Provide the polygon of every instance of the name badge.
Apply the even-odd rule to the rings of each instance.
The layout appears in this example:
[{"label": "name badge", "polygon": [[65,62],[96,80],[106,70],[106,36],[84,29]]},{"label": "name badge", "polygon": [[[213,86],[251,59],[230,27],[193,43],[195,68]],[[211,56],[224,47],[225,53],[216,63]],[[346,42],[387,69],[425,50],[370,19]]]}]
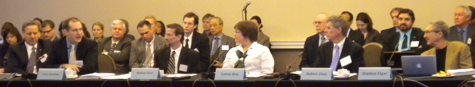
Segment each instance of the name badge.
[{"label": "name badge", "polygon": [[222,45],[221,48],[223,50],[229,50],[229,45]]},{"label": "name badge", "polygon": [[83,60],[77,60],[75,63],[75,65],[82,66],[83,66]]},{"label": "name badge", "polygon": [[342,59],[340,61],[341,66],[343,67],[347,65],[352,63],[351,56],[347,56]]},{"label": "name badge", "polygon": [[471,38],[468,38],[467,40],[467,44],[471,44],[472,41]]},{"label": "name badge", "polygon": [[198,52],[200,51],[196,48],[195,47],[194,51]]},{"label": "name badge", "polygon": [[331,68],[302,68],[301,79],[302,80],[331,80],[333,75],[332,70]]},{"label": "name badge", "polygon": [[188,66],[184,64],[180,64],[179,71],[187,72]]},{"label": "name badge", "polygon": [[130,79],[161,79],[162,76],[161,75],[162,72],[159,71],[159,68],[132,68],[131,73],[131,75]]},{"label": "name badge", "polygon": [[121,51],[119,50],[115,50],[112,52],[117,53],[121,53]]},{"label": "name badge", "polygon": [[215,76],[215,80],[244,80],[246,79],[245,70],[243,69],[227,69],[217,68],[216,71]]},{"label": "name badge", "polygon": [[418,47],[419,45],[419,41],[411,41],[410,47]]},{"label": "name badge", "polygon": [[48,55],[46,53],[40,57],[40,61],[41,63],[45,62],[48,57]]},{"label": "name badge", "polygon": [[38,80],[62,80],[67,77],[65,75],[64,72],[64,70],[63,69],[51,68],[40,68],[38,71],[37,81]]},{"label": "name badge", "polygon": [[392,76],[391,72],[391,68],[389,67],[360,67],[359,69],[358,76],[358,80],[390,80]]}]

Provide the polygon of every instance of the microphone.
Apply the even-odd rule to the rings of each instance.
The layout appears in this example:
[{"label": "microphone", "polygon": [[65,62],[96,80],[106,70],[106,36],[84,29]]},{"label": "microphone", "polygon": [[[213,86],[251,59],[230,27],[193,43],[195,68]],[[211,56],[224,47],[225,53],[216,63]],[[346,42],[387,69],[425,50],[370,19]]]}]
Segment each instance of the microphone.
[{"label": "microphone", "polygon": [[287,67],[286,65],[286,71],[283,77],[284,80],[288,80],[291,78],[291,74],[292,70],[291,68],[292,64],[298,59],[302,57],[301,56],[303,55],[303,52],[301,52],[298,57],[293,60]]},{"label": "microphone", "polygon": [[395,53],[399,44],[400,43],[396,44],[396,46],[395,46],[393,51],[389,59],[388,61],[387,59],[387,66],[388,68],[390,64],[389,64]]},{"label": "microphone", "polygon": [[211,62],[206,73],[202,73],[202,78],[206,78],[204,79],[210,78],[215,78],[213,77],[214,75],[215,74],[210,74],[210,70],[213,65],[214,65],[215,61],[214,60],[216,60],[220,57],[216,57],[215,59],[214,58],[212,63]]},{"label": "microphone", "polygon": [[242,10],[243,11],[245,11],[247,8],[251,3],[250,1],[248,2],[247,2]]}]

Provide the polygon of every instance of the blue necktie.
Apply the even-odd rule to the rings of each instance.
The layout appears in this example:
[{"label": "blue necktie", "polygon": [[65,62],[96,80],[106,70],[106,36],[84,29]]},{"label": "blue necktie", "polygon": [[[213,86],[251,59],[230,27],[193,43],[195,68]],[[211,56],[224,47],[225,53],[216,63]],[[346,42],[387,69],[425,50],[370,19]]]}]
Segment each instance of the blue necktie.
[{"label": "blue necktie", "polygon": [[336,70],[338,63],[340,55],[339,48],[339,46],[337,45],[335,46],[335,50],[334,59],[333,57],[332,62],[330,68],[332,68],[332,71],[336,71]]}]

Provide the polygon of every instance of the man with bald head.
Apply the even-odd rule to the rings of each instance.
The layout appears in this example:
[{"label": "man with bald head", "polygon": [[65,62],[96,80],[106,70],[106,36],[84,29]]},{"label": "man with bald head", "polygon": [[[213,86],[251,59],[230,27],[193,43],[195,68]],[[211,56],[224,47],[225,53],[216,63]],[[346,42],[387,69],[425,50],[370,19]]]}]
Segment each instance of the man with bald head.
[{"label": "man with bald head", "polygon": [[302,60],[300,66],[300,68],[305,67],[310,67],[315,60],[317,55],[316,55],[318,47],[324,43],[328,42],[328,40],[325,35],[324,30],[327,28],[326,23],[328,18],[326,14],[319,14],[318,16],[317,14],[315,21],[312,23],[314,24],[316,28],[317,34],[311,36],[307,38],[305,42],[304,49],[302,56]]}]

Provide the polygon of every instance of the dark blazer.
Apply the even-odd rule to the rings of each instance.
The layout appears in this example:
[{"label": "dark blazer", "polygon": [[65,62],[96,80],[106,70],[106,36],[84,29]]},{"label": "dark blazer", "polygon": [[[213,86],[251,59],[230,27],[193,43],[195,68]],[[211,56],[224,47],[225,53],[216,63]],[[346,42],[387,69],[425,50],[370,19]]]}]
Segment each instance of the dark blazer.
[{"label": "dark blazer", "polygon": [[[98,50],[97,43],[93,40],[83,37],[80,43],[77,44],[76,55],[76,59],[79,60],[83,60],[83,65],[79,72],[77,73],[80,75],[92,73],[98,71],[97,65],[98,65],[97,59],[98,55]],[[60,67],[60,65],[64,64],[68,64],[69,60],[68,52],[68,48],[66,40],[66,38],[61,38],[61,39],[52,43],[53,45],[51,46],[55,46],[55,49],[52,50],[52,59],[50,61],[53,65],[48,66],[52,68],[56,68]]]},{"label": "dark blazer", "polygon": [[[17,44],[11,45],[8,52],[7,53],[8,60],[6,61],[8,62],[6,70],[7,73],[15,73],[28,74],[27,69],[26,71],[27,67],[29,61],[28,54],[25,41],[22,41]],[[51,59],[50,55],[52,49],[51,42],[52,41],[46,40],[44,40],[40,39],[37,44],[36,54],[35,57],[37,60],[36,66],[37,71],[39,68],[46,68],[46,65],[48,65],[52,63],[46,61]],[[46,54],[49,58],[48,58],[47,57],[45,62],[40,62],[39,56],[40,57]]]},{"label": "dark blazer", "polygon": [[[458,30],[457,26],[452,26],[451,28],[450,26],[450,31],[448,37],[449,35],[449,39],[447,40],[452,41],[458,41]],[[468,41],[467,39],[470,38],[473,40],[474,39],[475,39],[475,38],[471,38],[473,36],[474,36],[475,29],[475,25],[468,25],[467,27],[467,31],[464,32],[467,32],[467,37],[468,38],[464,40]]]},{"label": "dark blazer", "polygon": [[365,41],[364,36],[361,32],[358,32],[350,28],[349,31],[348,29],[349,35],[347,37],[350,41],[355,42],[361,45],[364,45]]},{"label": "dark blazer", "polygon": [[[396,28],[390,28],[392,29],[383,30],[381,34],[383,49],[383,51],[398,51],[395,48],[396,45],[401,46],[399,45],[398,44],[400,35],[399,32],[396,32]],[[427,47],[427,43],[424,37],[424,32],[419,28],[413,27],[412,32],[410,37],[410,41],[419,41],[419,46],[426,47]],[[411,47],[411,51],[415,51],[422,50],[417,47],[413,47],[412,49]],[[419,54],[423,52],[424,50],[421,52],[417,54]],[[425,49],[427,50],[429,49]]]},{"label": "dark blazer", "polygon": [[[380,37],[380,33],[376,30],[373,29],[373,30],[368,31],[368,32],[365,39],[364,40],[364,44],[361,45],[363,46],[365,44],[373,42],[378,42],[378,41]],[[363,35],[360,30],[359,29],[354,31],[359,32]]]},{"label": "dark blazer", "polygon": [[4,68],[6,63],[6,59],[5,59],[7,52],[9,48],[9,44],[8,46],[5,40],[4,44],[1,44],[0,47],[0,68]]},{"label": "dark blazer", "polygon": [[[179,55],[179,59],[178,63],[175,63],[179,66],[176,66],[177,68],[178,73],[199,73],[200,71],[200,69],[207,68],[206,66],[200,66],[200,63],[204,62],[205,61],[200,61],[199,57],[199,53],[193,50],[184,47],[183,46]],[[165,71],[163,72],[167,72],[168,68],[168,64],[170,60],[171,52],[171,50],[169,46],[162,49],[156,51],[155,54],[154,60],[155,62],[154,67],[160,69]],[[186,72],[182,71],[179,70],[181,64],[189,66],[188,67]],[[201,62],[197,62],[198,61],[199,61]]]},{"label": "dark blazer", "polygon": [[[223,34],[222,38],[221,39],[221,46],[220,46],[217,48],[215,53],[210,56],[210,63],[213,63],[215,59],[221,63],[223,63],[227,53],[228,53],[229,49],[234,48],[232,47],[236,47],[236,44],[235,39],[229,36]],[[210,44],[210,48],[212,48],[213,44],[213,38],[215,37],[210,36],[208,37],[210,41],[209,44]],[[228,50],[222,50],[222,45],[227,45],[229,46]],[[213,67],[211,71],[215,71],[215,68],[217,67]]]},{"label": "dark blazer", "polygon": [[[192,39],[191,46],[191,50],[198,50],[200,55],[199,56],[200,61],[207,61],[205,62],[200,63],[203,64],[206,66],[210,65],[209,58],[210,60],[210,48],[211,48],[209,44],[208,45],[209,41],[208,37],[195,31],[193,34]],[[207,71],[207,68],[206,68],[204,69],[203,70],[203,71]],[[179,41],[183,41],[184,37],[181,37],[183,38]],[[185,44],[182,45],[185,46]],[[186,42],[181,42],[184,43]]]},{"label": "dark blazer", "polygon": [[134,36],[130,34],[125,34],[124,37],[127,38],[132,39],[130,40],[135,40],[135,36]]},{"label": "dark blazer", "polygon": [[111,50],[112,41],[112,37],[106,37],[100,41],[99,46],[98,44],[99,53],[101,53],[104,51],[108,52],[107,55],[111,56],[116,64],[116,73],[128,73],[130,70],[129,63],[130,51],[131,47],[131,43],[132,39],[124,37],[119,41],[114,49],[115,50]]},{"label": "dark blazer", "polygon": [[258,43],[269,48],[270,50],[272,45],[270,42],[270,37],[263,33],[264,32],[259,31],[258,33],[257,40]]},{"label": "dark blazer", "polygon": [[317,57],[318,50],[320,42],[319,43],[320,38],[321,38],[319,34],[314,34],[316,35],[313,35],[309,37],[305,40],[304,49],[302,55],[302,57],[301,62],[299,67],[301,68],[304,67],[311,67],[311,66],[315,61]]},{"label": "dark blazer", "polygon": [[[350,72],[358,72],[359,67],[364,67],[365,65],[363,56],[364,52],[364,50],[360,44],[353,42],[348,39],[345,39],[342,50],[340,53],[340,60],[345,57],[348,56],[350,56],[352,61],[352,63],[348,65],[347,65],[343,68],[350,70]],[[333,57],[333,53],[334,43],[330,42],[322,45],[318,50],[319,50],[316,61],[315,60],[314,67],[326,67],[326,68],[330,67]],[[342,68],[339,60],[337,67],[337,69],[341,69]]]},{"label": "dark blazer", "polygon": [[[473,55],[472,57],[471,55],[472,59],[472,65],[475,65],[475,40],[473,40],[469,43],[471,44],[468,44],[470,48],[470,52],[472,56]],[[475,35],[472,35],[471,38],[475,38]],[[474,68],[475,68],[475,67],[474,66]]]}]

